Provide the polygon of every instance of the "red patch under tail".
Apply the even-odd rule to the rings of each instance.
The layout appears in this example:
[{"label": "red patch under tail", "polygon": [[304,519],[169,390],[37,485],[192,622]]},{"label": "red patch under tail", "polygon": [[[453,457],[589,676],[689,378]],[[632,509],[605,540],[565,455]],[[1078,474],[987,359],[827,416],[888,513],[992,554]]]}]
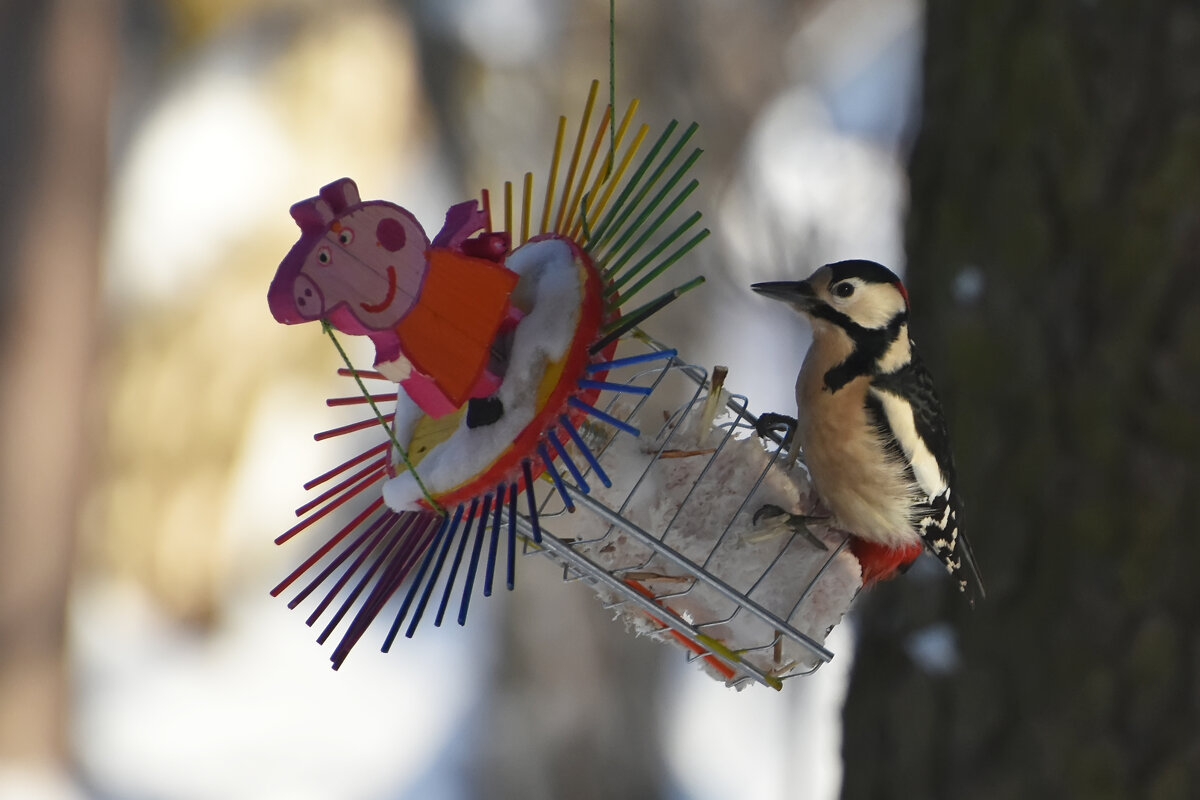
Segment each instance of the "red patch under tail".
[{"label": "red patch under tail", "polygon": [[901,568],[909,565],[920,556],[924,548],[923,544],[918,542],[906,547],[891,548],[855,537],[851,539],[850,550],[861,564],[863,588],[865,588],[879,581],[893,578]]}]

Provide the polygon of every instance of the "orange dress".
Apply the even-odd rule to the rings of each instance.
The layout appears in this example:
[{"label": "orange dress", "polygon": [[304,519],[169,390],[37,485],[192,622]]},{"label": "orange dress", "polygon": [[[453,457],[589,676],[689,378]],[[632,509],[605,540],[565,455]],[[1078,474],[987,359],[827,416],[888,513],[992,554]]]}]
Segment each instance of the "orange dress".
[{"label": "orange dress", "polygon": [[[459,408],[472,397],[488,366],[492,346],[501,326],[510,313],[509,297],[519,279],[516,273],[493,261],[469,256],[454,250],[432,248],[427,251],[428,268],[415,304],[395,328],[402,351],[420,373],[429,378],[452,408]],[[414,397],[423,408],[427,405]]]}]

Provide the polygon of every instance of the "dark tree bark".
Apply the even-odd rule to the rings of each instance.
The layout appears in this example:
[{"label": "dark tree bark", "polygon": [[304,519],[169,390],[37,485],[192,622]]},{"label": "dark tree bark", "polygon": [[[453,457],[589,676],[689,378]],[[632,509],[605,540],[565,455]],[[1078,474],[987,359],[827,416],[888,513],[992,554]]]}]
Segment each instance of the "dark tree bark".
[{"label": "dark tree bark", "polygon": [[[908,246],[914,332],[940,384],[956,445],[968,530],[988,581],[989,597],[972,614],[944,580],[900,579],[863,598],[860,649],[845,711],[845,798],[1190,797],[1200,783],[1200,538],[1200,87],[1200,6],[1192,0],[1074,3],[929,0],[923,125],[913,154]],[[959,669],[934,675],[910,656],[914,633],[947,619],[958,637]]]}]

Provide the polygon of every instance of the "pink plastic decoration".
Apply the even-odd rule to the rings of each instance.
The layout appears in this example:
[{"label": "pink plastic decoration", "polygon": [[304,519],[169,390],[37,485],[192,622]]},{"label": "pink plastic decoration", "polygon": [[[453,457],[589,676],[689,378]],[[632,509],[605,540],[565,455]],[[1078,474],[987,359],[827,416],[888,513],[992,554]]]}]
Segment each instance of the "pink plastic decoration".
[{"label": "pink plastic decoration", "polygon": [[268,303],[276,320],[289,325],[324,319],[340,332],[371,337],[376,347],[375,367],[394,381],[431,417],[440,417],[462,406],[468,399],[491,395],[500,384],[502,369],[491,363],[496,338],[512,328],[523,315],[508,302],[518,276],[502,264],[511,247],[507,233],[477,233],[487,225],[487,216],[474,200],[461,203],[449,209],[444,226],[431,243],[412,213],[386,201],[361,201],[355,181],[345,177],[322,187],[318,196],[296,203],[290,211],[302,234],[280,265],[268,291]]}]

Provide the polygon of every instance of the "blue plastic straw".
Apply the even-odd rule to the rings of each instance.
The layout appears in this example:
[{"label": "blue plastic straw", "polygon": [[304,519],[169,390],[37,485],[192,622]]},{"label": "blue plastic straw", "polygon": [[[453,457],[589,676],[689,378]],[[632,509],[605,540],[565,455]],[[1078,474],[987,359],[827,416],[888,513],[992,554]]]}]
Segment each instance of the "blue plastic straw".
[{"label": "blue plastic straw", "polygon": [[562,462],[566,467],[576,482],[577,486],[585,493],[590,493],[590,488],[584,477],[556,436],[553,427],[548,432],[548,439]]},{"label": "blue plastic straw", "polygon": [[438,546],[448,529],[452,531],[458,524],[464,510],[460,503],[455,513],[453,523],[448,515],[443,516],[440,526],[427,546],[426,554],[411,583],[407,593],[381,649],[383,653],[389,651],[414,600],[417,592],[438,550]]},{"label": "blue plastic straw", "polygon": [[501,510],[507,495],[507,485],[502,482],[497,487],[493,518],[486,565],[483,595],[487,597],[491,596],[499,541]]},{"label": "blue plastic straw", "polygon": [[507,565],[507,587],[510,591],[514,589],[515,585],[516,526],[517,506],[518,487],[515,483],[509,486],[508,511],[508,533]]},{"label": "blue plastic straw", "polygon": [[652,387],[641,386],[623,383],[616,383],[605,381],[598,381],[582,378],[577,382],[580,387],[585,389],[606,390],[617,392],[644,395],[649,395],[652,391]]},{"label": "blue plastic straw", "polygon": [[543,441],[538,443],[538,452],[545,466],[546,470],[550,476],[566,507],[569,512],[574,512],[575,508],[574,503],[567,492],[560,475],[555,467]]},{"label": "blue plastic straw", "polygon": [[530,461],[526,459],[522,461],[522,467],[529,512],[529,517],[532,530],[533,541],[538,544],[541,544],[542,540],[534,491],[531,470]]},{"label": "blue plastic straw", "polygon": [[479,517],[479,521],[473,545],[466,578],[463,589],[457,621],[460,626],[465,625],[470,602],[470,596],[476,576],[493,497],[490,493],[484,496],[483,508]]},{"label": "blue plastic straw", "polygon": [[[453,523],[444,538],[434,570],[427,582],[413,617],[405,633],[406,638],[412,638],[427,606],[444,565],[448,552],[456,534],[460,521],[463,516],[461,503],[456,512]],[[477,498],[472,501],[471,513],[473,513],[478,500]]]},{"label": "blue plastic straw", "polygon": [[578,449],[587,461],[597,476],[606,488],[611,488],[612,483],[595,456],[566,416],[560,414],[560,420]]},{"label": "blue plastic straw", "polygon": [[577,409],[582,411],[635,437],[640,435],[640,430],[626,422],[618,419],[584,402],[573,396],[568,398],[568,404]]},{"label": "blue plastic straw", "polygon": [[457,573],[463,559],[467,542],[470,537],[470,524],[480,499],[474,498],[471,510],[467,516],[468,520],[463,532],[459,539],[459,544],[452,561],[441,601],[434,622],[434,626],[440,626],[443,621],[451,593],[455,584]]},{"label": "blue plastic straw", "polygon": [[590,374],[598,371],[615,369],[621,367],[639,364],[662,359],[671,359],[677,356],[677,349],[668,349],[606,361],[593,363],[586,366],[585,371]]}]

